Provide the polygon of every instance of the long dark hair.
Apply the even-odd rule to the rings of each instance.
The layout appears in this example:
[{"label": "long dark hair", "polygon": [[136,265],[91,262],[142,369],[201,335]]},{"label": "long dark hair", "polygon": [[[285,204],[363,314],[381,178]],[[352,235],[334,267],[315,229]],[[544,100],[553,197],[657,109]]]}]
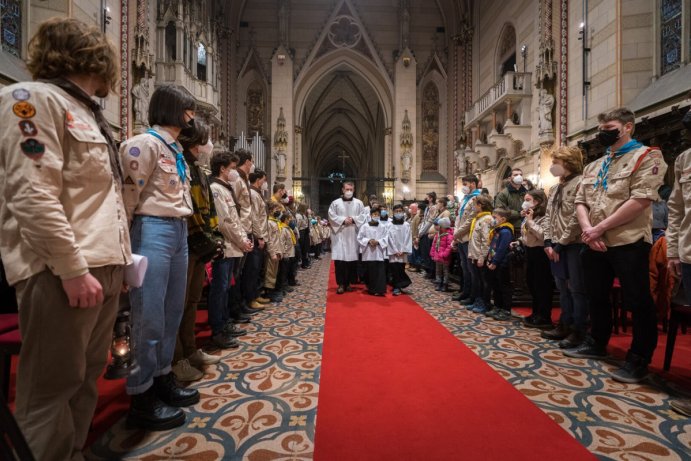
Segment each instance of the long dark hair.
[{"label": "long dark hair", "polygon": [[537,204],[533,208],[533,217],[535,218],[540,217],[545,215],[546,213],[547,198],[545,193],[540,189],[534,189],[529,191],[524,195],[530,195]]}]

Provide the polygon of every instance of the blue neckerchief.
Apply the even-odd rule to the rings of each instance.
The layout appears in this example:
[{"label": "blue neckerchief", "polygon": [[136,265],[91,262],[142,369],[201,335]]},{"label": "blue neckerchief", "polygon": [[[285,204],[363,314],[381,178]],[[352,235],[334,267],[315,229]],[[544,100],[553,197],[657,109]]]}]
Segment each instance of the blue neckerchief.
[{"label": "blue neckerchief", "polygon": [[464,210],[466,206],[471,199],[480,195],[481,191],[480,189],[475,189],[474,191],[470,193],[465,195],[463,202],[459,210],[459,216],[463,216]]},{"label": "blue neckerchief", "polygon": [[184,183],[186,178],[186,164],[184,158],[183,153],[177,150],[177,143],[169,144],[165,141],[161,135],[152,129],[148,129],[147,132],[162,141],[175,156],[176,160],[177,171],[182,183]]},{"label": "blue neckerchief", "polygon": [[614,158],[617,158],[643,146],[643,144],[636,140],[631,140],[615,152],[611,152],[611,147],[607,147],[606,153],[608,154],[602,164],[598,173],[596,183],[593,185],[596,190],[601,184],[605,192],[608,188],[608,170]]}]

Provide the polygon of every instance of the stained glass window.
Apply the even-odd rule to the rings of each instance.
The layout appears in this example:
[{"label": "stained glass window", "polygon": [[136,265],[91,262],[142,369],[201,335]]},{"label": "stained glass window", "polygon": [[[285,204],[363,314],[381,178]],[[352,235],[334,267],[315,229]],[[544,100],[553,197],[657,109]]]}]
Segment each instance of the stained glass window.
[{"label": "stained glass window", "polygon": [[21,58],[21,48],[22,44],[21,40],[22,24],[22,2],[19,0],[0,0],[0,40],[2,44],[2,50],[10,53]]},{"label": "stained glass window", "polygon": [[425,87],[423,92],[422,111],[422,141],[423,153],[422,158],[423,162],[422,171],[438,171],[439,145],[439,112],[440,106],[439,91],[434,83],[430,82]]},{"label": "stained glass window", "polygon": [[660,5],[661,57],[661,75],[673,70],[679,67],[682,59],[681,52],[682,28],[682,0],[661,0]]}]

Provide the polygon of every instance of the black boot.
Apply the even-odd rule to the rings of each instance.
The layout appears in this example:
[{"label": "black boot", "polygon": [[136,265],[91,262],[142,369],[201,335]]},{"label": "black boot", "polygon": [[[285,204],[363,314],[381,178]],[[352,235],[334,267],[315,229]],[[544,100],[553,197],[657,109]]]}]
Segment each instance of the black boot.
[{"label": "black boot", "polygon": [[143,393],[132,396],[130,407],[126,422],[128,426],[143,429],[150,431],[162,431],[172,429],[180,426],[185,423],[185,413],[180,409],[166,404],[158,398],[154,386],[151,386],[148,390]]},{"label": "black boot", "polygon": [[154,378],[154,387],[157,395],[161,400],[169,405],[177,407],[181,407],[193,405],[199,402],[200,398],[199,392],[195,389],[188,389],[179,387],[175,380],[173,373],[171,371],[170,373]]},{"label": "black boot", "polygon": [[585,338],[585,332],[582,330],[572,328],[570,333],[565,339],[561,340],[558,344],[561,349],[571,349],[580,346],[584,342]]},{"label": "black boot", "polygon": [[566,338],[570,333],[569,327],[559,322],[554,329],[542,331],[540,336],[545,339],[554,340],[561,340]]}]

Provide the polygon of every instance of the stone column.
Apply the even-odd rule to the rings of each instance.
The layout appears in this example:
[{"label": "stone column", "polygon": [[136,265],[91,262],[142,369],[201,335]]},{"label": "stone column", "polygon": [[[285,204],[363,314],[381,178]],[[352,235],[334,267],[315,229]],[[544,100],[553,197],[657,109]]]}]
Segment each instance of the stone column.
[{"label": "stone column", "polygon": [[[416,148],[418,144],[417,121],[417,104],[416,59],[410,50],[406,47],[401,54],[395,65],[394,74],[394,99],[393,132],[393,163],[391,171],[396,179],[395,185],[394,198],[403,197],[403,186],[408,189],[406,196],[416,197],[416,185],[418,156]],[[411,160],[410,179],[406,184],[402,180],[402,151],[400,142],[406,110],[412,128],[414,141],[411,153]]]},{"label": "stone column", "polygon": [[[294,65],[293,58],[284,46],[279,46],[272,57],[271,62],[272,69],[271,74],[272,78],[271,93],[271,134],[275,133],[281,108],[285,117],[286,129],[288,136],[286,151],[285,183],[288,190],[292,190],[292,180],[294,168],[295,129],[294,116],[293,71]],[[271,184],[277,179],[277,168],[272,139],[271,166]]]}]

